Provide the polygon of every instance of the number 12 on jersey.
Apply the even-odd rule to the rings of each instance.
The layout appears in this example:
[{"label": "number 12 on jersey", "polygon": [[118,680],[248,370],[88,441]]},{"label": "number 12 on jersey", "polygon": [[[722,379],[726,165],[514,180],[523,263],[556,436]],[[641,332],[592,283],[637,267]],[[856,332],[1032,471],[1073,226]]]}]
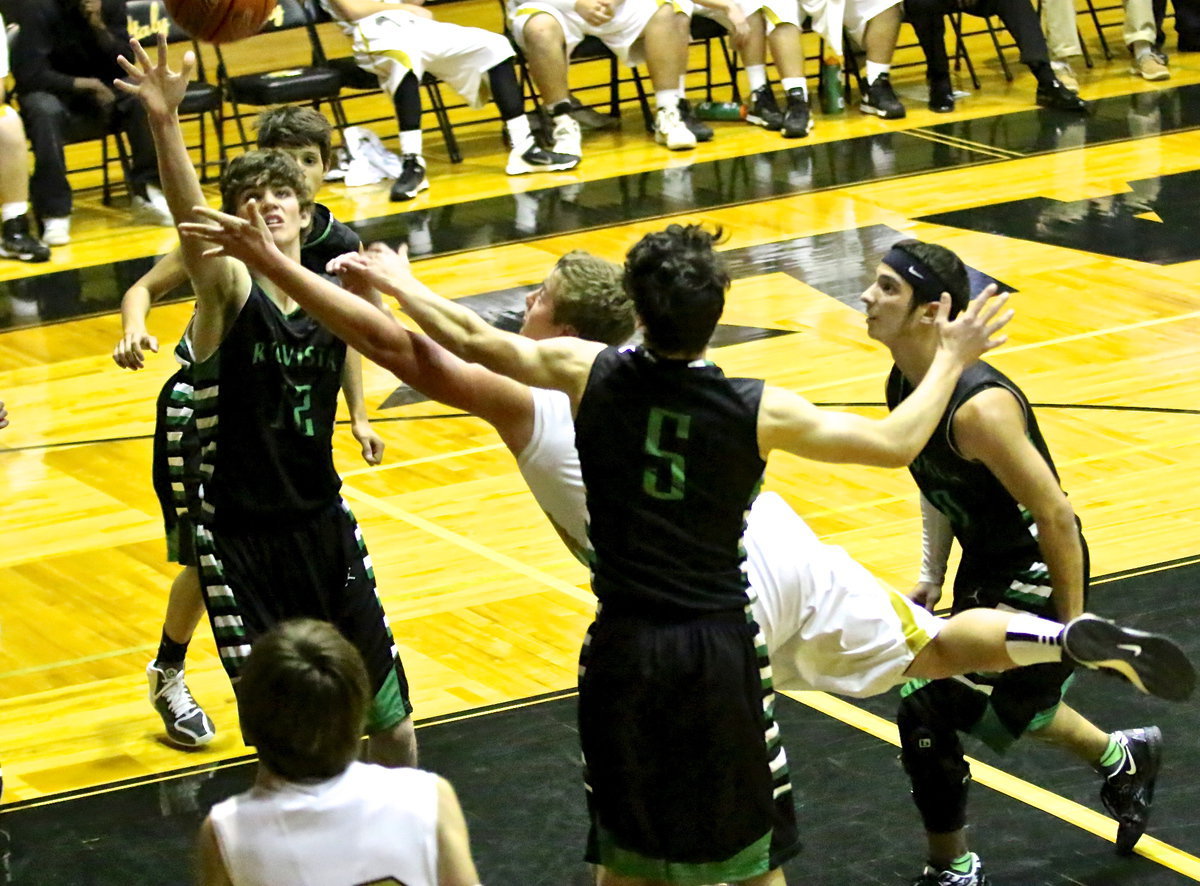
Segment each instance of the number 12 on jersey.
[{"label": "number 12 on jersey", "polygon": [[655,407],[650,410],[644,450],[648,458],[643,477],[643,491],[654,498],[662,500],[681,500],[684,496],[686,471],[685,455],[679,450],[685,449],[689,433],[691,416]]}]

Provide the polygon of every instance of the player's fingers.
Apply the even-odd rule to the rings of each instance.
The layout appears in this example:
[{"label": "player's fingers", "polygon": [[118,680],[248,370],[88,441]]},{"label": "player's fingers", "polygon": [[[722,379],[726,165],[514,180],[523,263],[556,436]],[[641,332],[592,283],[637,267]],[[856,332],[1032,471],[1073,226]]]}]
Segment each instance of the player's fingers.
[{"label": "player's fingers", "polygon": [[990,323],[1004,307],[1007,303],[1009,299],[1010,293],[1005,292],[997,295],[993,293],[988,295],[986,305],[981,305],[980,312],[980,318],[983,323]]},{"label": "player's fingers", "polygon": [[161,69],[166,69],[167,65],[167,41],[165,32],[160,30],[157,35],[157,67]]},{"label": "player's fingers", "polygon": [[144,346],[154,353],[158,353],[159,348],[158,339],[154,336],[147,336],[144,340]]},{"label": "player's fingers", "polygon": [[986,327],[989,337],[1009,323],[1015,314],[1014,309],[1010,309],[997,318]]},{"label": "player's fingers", "polygon": [[139,40],[132,38],[130,44],[134,52],[135,58],[141,69],[145,70],[151,67],[151,60]]},{"label": "player's fingers", "polygon": [[939,298],[936,319],[938,323],[942,323],[946,322],[949,316],[951,301],[950,297],[948,293],[943,292]]}]

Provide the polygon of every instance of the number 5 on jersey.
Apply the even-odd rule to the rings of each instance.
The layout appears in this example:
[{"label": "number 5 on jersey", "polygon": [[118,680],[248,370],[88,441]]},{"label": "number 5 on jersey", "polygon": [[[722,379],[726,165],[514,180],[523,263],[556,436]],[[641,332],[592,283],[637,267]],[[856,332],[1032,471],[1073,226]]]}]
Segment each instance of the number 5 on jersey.
[{"label": "number 5 on jersey", "polygon": [[674,412],[656,407],[650,411],[644,450],[648,458],[643,477],[643,490],[653,498],[670,501],[683,499],[686,479],[686,464],[684,454],[679,450],[685,450],[690,428],[690,415]]}]

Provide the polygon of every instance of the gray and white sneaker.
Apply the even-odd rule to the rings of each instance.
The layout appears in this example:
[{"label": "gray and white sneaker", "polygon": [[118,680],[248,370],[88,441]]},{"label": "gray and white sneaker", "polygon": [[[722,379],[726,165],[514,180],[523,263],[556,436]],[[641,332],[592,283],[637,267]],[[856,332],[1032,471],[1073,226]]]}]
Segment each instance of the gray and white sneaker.
[{"label": "gray and white sneaker", "polygon": [[215,736],[215,728],[210,718],[197,704],[184,682],[184,668],[160,667],[155,660],[148,664],[146,671],[149,687],[149,700],[162,719],[169,740],[178,746],[192,748],[208,744]]},{"label": "gray and white sneaker", "polygon": [[514,175],[538,172],[545,172],[570,170],[580,163],[580,156],[546,150],[539,146],[531,133],[528,138],[514,145],[509,155],[506,167],[507,174]]},{"label": "gray and white sneaker", "polygon": [[580,125],[571,114],[560,114],[552,118],[553,124],[551,135],[552,149],[554,153],[578,157],[582,157],[581,144],[582,138]]},{"label": "gray and white sneaker", "polygon": [[685,150],[695,148],[697,141],[696,137],[687,126],[682,117],[678,107],[663,106],[658,109],[655,120],[655,140],[670,150]]},{"label": "gray and white sneaker", "polygon": [[1172,701],[1184,701],[1192,695],[1196,681],[1195,668],[1181,648],[1165,636],[1128,628],[1091,614],[1085,613],[1066,624],[1062,636],[1063,651],[1070,660],[1086,668],[1111,670],[1124,677],[1142,692]]}]

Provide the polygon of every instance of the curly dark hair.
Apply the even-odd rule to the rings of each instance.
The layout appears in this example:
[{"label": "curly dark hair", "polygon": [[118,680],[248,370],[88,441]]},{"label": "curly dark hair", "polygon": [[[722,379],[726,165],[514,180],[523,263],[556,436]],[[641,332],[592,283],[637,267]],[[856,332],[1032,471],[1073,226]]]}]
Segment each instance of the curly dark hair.
[{"label": "curly dark hair", "polygon": [[625,266],[624,282],[642,323],[645,343],[649,349],[663,354],[694,355],[704,350],[722,313],[730,278],[713,246],[724,239],[723,229],[709,231],[699,225],[671,225],[663,231],[646,235],[628,251]]}]

